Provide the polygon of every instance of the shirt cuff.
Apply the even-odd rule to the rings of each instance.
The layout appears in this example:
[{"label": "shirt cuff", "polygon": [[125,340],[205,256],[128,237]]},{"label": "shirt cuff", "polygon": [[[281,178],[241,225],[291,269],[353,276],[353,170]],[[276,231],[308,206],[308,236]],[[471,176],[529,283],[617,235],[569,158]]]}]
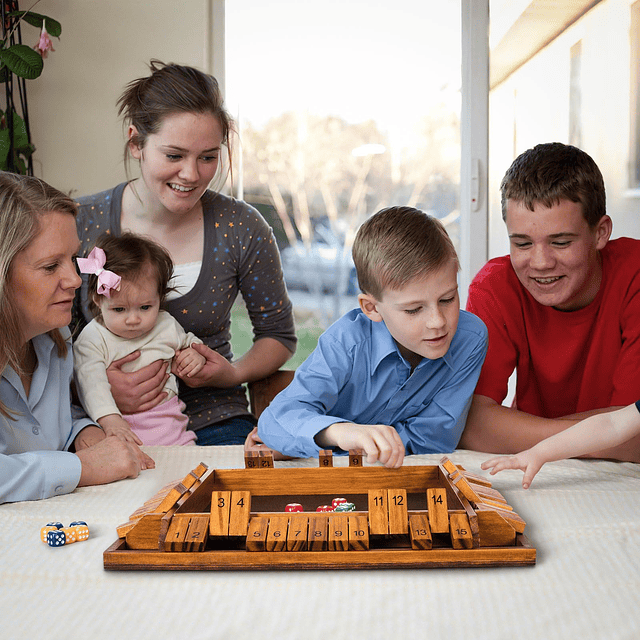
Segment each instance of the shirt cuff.
[{"label": "shirt cuff", "polygon": [[82,469],[82,465],[80,459],[77,455],[67,452],[55,451],[40,451],[35,453],[40,456],[44,467],[46,470],[45,474],[42,499],[70,493],[75,490],[80,480]]}]

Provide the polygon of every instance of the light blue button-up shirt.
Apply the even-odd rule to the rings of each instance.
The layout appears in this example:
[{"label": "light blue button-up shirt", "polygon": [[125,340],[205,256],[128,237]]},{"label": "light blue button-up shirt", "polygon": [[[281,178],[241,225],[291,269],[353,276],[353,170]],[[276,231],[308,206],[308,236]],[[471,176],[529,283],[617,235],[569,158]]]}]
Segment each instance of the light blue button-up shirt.
[{"label": "light blue button-up shirt", "polygon": [[73,372],[73,365],[70,335],[66,327],[62,332],[68,343],[68,352],[64,360],[58,357],[57,348],[51,338],[45,334],[36,337],[32,340],[38,362],[27,398],[19,377],[12,368],[7,367],[0,378],[0,398],[7,407],[19,413],[14,421],[0,416],[0,503],[46,498],[71,492],[76,488],[81,476],[81,462],[77,456],[67,451],[80,431],[93,422],[87,418],[73,418],[71,411],[70,383]]},{"label": "light blue button-up shirt", "polygon": [[317,456],[320,449],[314,439],[319,432],[337,422],[391,425],[398,431],[408,454],[416,454],[453,451],[461,436],[487,348],[487,330],[480,318],[461,310],[456,333],[445,356],[434,360],[423,358],[412,373],[410,364],[402,357],[384,322],[373,322],[357,308],[333,324],[320,338],[316,349],[298,369],[291,384],[272,401],[259,418],[258,432],[264,443],[283,454],[299,457]]}]

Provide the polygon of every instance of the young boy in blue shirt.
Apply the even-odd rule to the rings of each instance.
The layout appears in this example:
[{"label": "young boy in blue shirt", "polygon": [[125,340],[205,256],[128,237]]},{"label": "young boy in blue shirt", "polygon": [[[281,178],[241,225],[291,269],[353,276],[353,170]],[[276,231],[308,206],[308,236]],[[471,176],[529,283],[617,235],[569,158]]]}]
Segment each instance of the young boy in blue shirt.
[{"label": "young boy in blue shirt", "polygon": [[353,244],[353,256],[361,292],[358,297],[360,308],[350,311],[322,334],[315,350],[297,370],[293,382],[266,407],[258,422],[258,439],[274,450],[293,457],[316,457],[321,449],[364,450],[369,464],[378,461],[389,467],[400,467],[405,454],[453,452],[463,431],[472,396],[487,349],[487,331],[481,319],[459,308],[457,277],[459,265],[454,246],[440,221],[412,207],[390,207],[377,212],[360,227]]}]

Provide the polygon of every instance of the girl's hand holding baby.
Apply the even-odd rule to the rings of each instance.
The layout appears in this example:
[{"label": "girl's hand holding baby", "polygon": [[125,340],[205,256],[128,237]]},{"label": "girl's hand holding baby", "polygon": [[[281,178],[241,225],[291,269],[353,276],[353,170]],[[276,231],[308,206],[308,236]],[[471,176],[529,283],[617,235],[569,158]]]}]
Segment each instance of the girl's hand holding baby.
[{"label": "girl's hand holding baby", "polygon": [[172,372],[182,378],[185,383],[190,387],[194,388],[207,386],[211,386],[221,388],[230,388],[242,383],[235,366],[224,357],[216,351],[211,349],[203,344],[195,343],[189,349],[195,351],[204,358],[205,364],[197,373],[191,372],[190,377],[186,377],[180,374],[177,362],[182,352],[176,352],[172,365]]},{"label": "girl's hand holding baby", "polygon": [[189,378],[201,371],[206,362],[206,358],[200,354],[194,349],[190,347],[177,352],[174,360],[175,364],[175,371],[178,376],[182,378]]}]

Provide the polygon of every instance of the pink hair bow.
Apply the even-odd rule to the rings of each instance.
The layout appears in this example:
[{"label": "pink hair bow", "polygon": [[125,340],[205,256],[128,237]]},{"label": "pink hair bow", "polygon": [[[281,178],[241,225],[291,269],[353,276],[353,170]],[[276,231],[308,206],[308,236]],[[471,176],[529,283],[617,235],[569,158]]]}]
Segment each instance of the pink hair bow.
[{"label": "pink hair bow", "polygon": [[110,289],[118,291],[120,287],[121,277],[111,271],[103,269],[106,262],[106,256],[105,251],[98,247],[94,247],[87,258],[77,258],[77,262],[81,273],[90,274],[95,274],[98,278],[97,294],[104,295],[110,299]]}]

